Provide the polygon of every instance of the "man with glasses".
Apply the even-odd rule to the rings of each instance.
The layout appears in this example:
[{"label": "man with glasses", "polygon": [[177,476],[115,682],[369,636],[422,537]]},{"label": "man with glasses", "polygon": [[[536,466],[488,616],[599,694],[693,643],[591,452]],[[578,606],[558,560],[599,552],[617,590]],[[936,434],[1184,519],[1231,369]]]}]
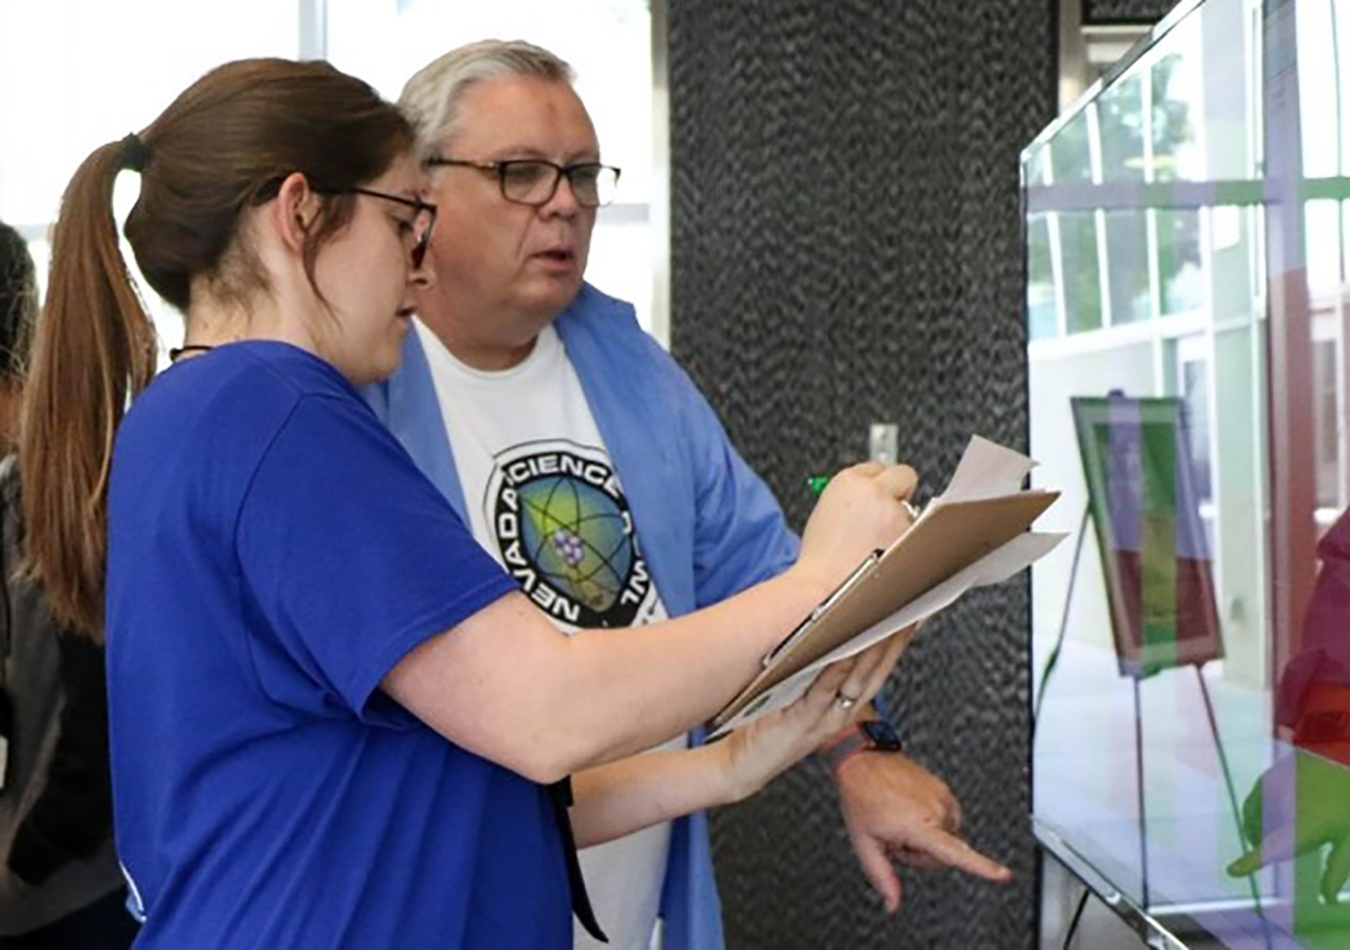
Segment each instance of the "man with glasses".
[{"label": "man with glasses", "polygon": [[[438,280],[422,294],[400,372],[369,394],[372,404],[420,466],[456,506],[480,542],[519,579],[523,590],[562,630],[637,625],[713,604],[788,567],[798,546],[769,490],[735,452],[710,407],[671,358],[637,326],[631,306],[606,296],[583,281],[596,209],[613,198],[620,171],[604,164],[590,117],[572,87],[572,69],[551,53],[522,42],[486,41],[451,51],[409,79],[400,101],[415,126],[439,219],[429,252]],[[900,901],[892,856],[923,865],[951,865],[995,880],[1009,872],[955,838],[960,809],[942,782],[902,755],[875,722],[869,732],[845,735],[829,749],[846,819],[865,870],[892,910]],[[587,887],[612,947],[647,948],[660,907],[665,950],[718,948],[723,944],[704,815],[697,814],[582,852]],[[690,755],[682,738],[665,751],[590,770],[573,779],[577,795],[604,795],[615,770],[649,771],[652,794],[660,792],[659,769]],[[579,929],[576,946],[593,945]]]}]

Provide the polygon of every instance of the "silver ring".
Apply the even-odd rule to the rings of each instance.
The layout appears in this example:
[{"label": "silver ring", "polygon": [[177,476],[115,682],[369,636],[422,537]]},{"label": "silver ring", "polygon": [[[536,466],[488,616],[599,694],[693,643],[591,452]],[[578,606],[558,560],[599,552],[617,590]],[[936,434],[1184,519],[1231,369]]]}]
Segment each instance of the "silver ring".
[{"label": "silver ring", "polygon": [[858,702],[857,697],[848,696],[840,692],[836,698],[836,702],[842,710],[849,710]]}]

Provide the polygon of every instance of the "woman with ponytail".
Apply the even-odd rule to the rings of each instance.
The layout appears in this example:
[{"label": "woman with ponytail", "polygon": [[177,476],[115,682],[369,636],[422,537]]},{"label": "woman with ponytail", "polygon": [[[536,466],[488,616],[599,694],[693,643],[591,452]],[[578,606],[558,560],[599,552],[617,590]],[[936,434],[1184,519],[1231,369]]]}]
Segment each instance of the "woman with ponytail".
[{"label": "woman with ponytail", "polygon": [[[146,129],[94,151],[68,186],[55,235],[47,311],[39,329],[21,441],[30,574],[44,585],[59,618],[107,645],[115,813],[120,859],[145,919],[138,948],[570,947],[572,909],[591,924],[567,818],[568,774],[670,740],[716,711],[752,676],[760,658],[869,551],[890,541],[908,523],[899,500],[913,488],[912,470],[861,465],[836,477],[806,531],[801,561],[783,576],[713,609],[616,637],[604,631],[559,636],[472,536],[356,392],[396,368],[416,285],[432,280],[424,259],[434,222],[404,117],[363,83],[323,64],[254,59],[219,67],[186,90]],[[831,667],[796,705],[690,757],[665,785],[574,807],[605,809],[605,822],[583,822],[582,844],[752,791],[843,726],[895,662],[898,643]],[[123,228],[146,282],[185,315],[186,336],[171,367],[153,379],[155,336],[119,253],[110,200],[117,175],[139,172],[141,193]]]}]

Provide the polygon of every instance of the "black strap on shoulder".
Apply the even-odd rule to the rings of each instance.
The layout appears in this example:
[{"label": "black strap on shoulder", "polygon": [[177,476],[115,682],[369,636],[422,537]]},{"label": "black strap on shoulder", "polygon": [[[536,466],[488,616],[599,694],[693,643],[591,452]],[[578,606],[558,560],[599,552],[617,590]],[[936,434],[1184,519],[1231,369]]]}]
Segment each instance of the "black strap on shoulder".
[{"label": "black strap on shoulder", "polygon": [[568,811],[573,801],[570,776],[546,787],[562,838],[567,868],[573,913],[590,935],[600,942],[608,943],[608,939],[601,928],[590,903],[580,865]]}]

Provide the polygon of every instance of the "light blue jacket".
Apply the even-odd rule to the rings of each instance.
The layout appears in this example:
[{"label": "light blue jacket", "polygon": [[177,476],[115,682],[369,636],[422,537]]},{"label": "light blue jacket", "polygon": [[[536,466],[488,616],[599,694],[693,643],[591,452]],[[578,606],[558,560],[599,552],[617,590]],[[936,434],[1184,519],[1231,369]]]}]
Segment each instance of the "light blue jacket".
[{"label": "light blue jacket", "polygon": [[[796,559],[798,544],[772,494],[735,451],[710,406],[675,361],[637,325],[632,306],[585,286],[554,324],[575,370],[633,512],[641,547],[669,615],[678,616],[717,602],[783,570]],[[402,367],[393,377],[365,392],[373,408],[467,522],[462,489],[428,365],[415,332],[407,334]],[[668,950],[720,950],[723,946],[719,903],[713,875],[706,814],[698,813],[675,822],[663,893],[664,945]]]}]

